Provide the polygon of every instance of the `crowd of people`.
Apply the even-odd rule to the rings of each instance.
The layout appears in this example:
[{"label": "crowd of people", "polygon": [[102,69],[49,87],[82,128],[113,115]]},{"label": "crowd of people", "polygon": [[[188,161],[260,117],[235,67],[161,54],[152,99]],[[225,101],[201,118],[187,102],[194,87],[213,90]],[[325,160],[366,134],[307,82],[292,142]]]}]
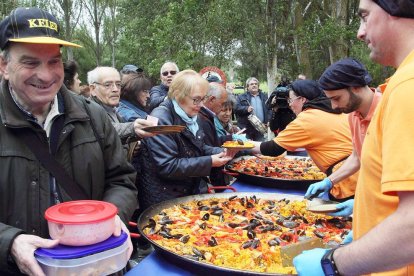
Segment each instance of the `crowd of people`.
[{"label": "crowd of people", "polygon": [[[388,275],[414,275],[414,251],[410,241],[413,217],[411,213],[414,169],[410,167],[410,153],[414,146],[410,91],[414,78],[414,39],[406,35],[414,30],[414,1],[361,0],[359,4],[360,25],[357,37],[368,44],[371,58],[378,63],[395,67],[397,73],[377,88],[370,87],[372,79],[364,65],[354,58],[344,58],[327,67],[318,80],[309,80],[301,73],[295,81],[280,84],[271,97],[259,89],[260,81],[253,76],[246,80],[244,93],[237,95],[216,76],[203,77],[191,68],[180,71],[175,62],[167,61],[160,68],[160,84],[155,87],[140,66],[129,64],[118,70],[112,67],[99,66],[87,72],[87,84],[82,87],[78,73],[80,64],[74,61],[63,62],[60,47],[81,47],[59,38],[59,23],[53,15],[38,8],[18,8],[0,22],[0,70],[2,78],[0,89],[0,249],[0,275],[44,275],[33,254],[38,247],[49,248],[56,246],[58,241],[49,239],[47,223],[42,215],[48,207],[65,201],[89,199],[111,202],[118,208],[114,235],[119,236],[122,231],[129,233],[127,222],[150,206],[166,200],[191,195],[206,193],[209,186],[230,185],[230,178],[222,173],[223,166],[237,155],[239,151],[221,148],[223,142],[252,140],[255,146],[248,154],[277,156],[303,147],[321,171],[326,172],[327,178],[310,186],[304,196],[326,196],[339,202],[333,216],[354,216],[353,230],[339,248],[307,250],[293,260],[299,275],[357,275],[373,273]],[[149,127],[183,125],[183,132],[159,134],[148,131]],[[268,140],[263,128],[268,129],[275,118],[279,120],[281,115],[286,116],[275,132],[275,138]],[[129,238],[127,254],[130,258],[134,250],[147,250],[150,245],[140,240],[134,245]],[[232,123],[232,113],[236,114],[237,126]],[[44,22],[33,28],[35,21]]]}]

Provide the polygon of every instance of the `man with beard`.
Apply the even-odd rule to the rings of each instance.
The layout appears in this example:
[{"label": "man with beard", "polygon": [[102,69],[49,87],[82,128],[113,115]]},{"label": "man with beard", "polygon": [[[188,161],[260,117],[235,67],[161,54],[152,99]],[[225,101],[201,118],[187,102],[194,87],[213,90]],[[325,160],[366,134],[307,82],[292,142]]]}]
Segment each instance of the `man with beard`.
[{"label": "man with beard", "polygon": [[[345,58],[333,64],[326,69],[319,80],[319,85],[324,91],[326,95],[331,101],[332,108],[343,113],[349,114],[349,122],[351,130],[353,145],[353,152],[345,161],[341,167],[323,180],[314,184],[310,185],[306,193],[305,198],[319,193],[320,198],[326,193],[337,183],[349,177],[359,170],[362,145],[369,123],[377,105],[380,101],[382,95],[380,91],[376,91],[368,86],[372,79],[363,64],[352,58]],[[330,215],[338,216],[348,216],[352,214],[354,200],[351,199],[345,202],[340,203],[336,206],[338,211]]]},{"label": "man with beard", "polygon": [[414,244],[412,240],[414,232],[414,217],[412,213],[414,206],[414,168],[412,158],[414,151],[414,114],[412,104],[414,100],[414,37],[410,34],[414,33],[414,0],[360,0],[358,12],[361,19],[357,37],[366,43],[370,51],[370,58],[380,64],[396,68],[395,72],[387,81],[385,89],[368,128],[361,153],[361,165],[358,182],[356,189],[353,222],[354,241],[347,245],[328,250],[320,248],[306,251],[295,258],[293,262],[299,275],[365,275],[369,274],[382,275],[414,275]]}]

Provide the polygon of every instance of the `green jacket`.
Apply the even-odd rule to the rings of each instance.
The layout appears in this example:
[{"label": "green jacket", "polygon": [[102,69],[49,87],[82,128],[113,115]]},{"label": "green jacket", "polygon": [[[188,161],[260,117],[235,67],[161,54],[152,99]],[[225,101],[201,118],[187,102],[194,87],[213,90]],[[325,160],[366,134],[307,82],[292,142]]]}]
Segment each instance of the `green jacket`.
[{"label": "green jacket", "polygon": [[[135,176],[135,170],[126,160],[119,137],[103,109],[96,104],[76,95],[62,87],[58,94],[59,99],[63,99],[64,107],[64,125],[59,139],[56,158],[66,171],[83,189],[91,199],[110,202],[118,206],[118,213],[124,222],[128,221],[137,205],[137,191],[134,184]],[[0,89],[0,238],[0,275],[15,272],[7,261],[12,242],[19,233],[26,233],[48,238],[47,222],[44,218],[44,212],[51,204],[49,173],[36,159],[31,150],[12,132],[10,128],[23,128],[27,131],[33,131],[46,138],[46,132],[18,108],[14,102],[10,94],[7,81],[2,81]],[[89,108],[98,136],[102,141],[99,143],[91,126],[91,122],[85,107]],[[68,195],[58,184],[63,201],[76,200]]]}]

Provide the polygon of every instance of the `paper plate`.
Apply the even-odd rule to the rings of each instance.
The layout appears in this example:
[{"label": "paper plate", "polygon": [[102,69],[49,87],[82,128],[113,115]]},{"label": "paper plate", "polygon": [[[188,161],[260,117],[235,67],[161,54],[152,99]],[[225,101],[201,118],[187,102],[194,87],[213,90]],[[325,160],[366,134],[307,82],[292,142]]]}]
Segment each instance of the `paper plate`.
[{"label": "paper plate", "polygon": [[156,126],[146,127],[141,130],[143,130],[151,133],[160,134],[181,133],[186,127],[187,126],[177,125],[162,125],[160,126]]},{"label": "paper plate", "polygon": [[234,149],[241,149],[239,150],[247,149],[251,149],[255,147],[255,145],[253,143],[249,142],[244,142],[244,145],[241,145],[236,142],[238,141],[226,141],[222,146],[223,148]]},{"label": "paper plate", "polygon": [[321,205],[315,205],[309,206],[308,205],[307,210],[315,213],[323,213],[321,214],[331,213],[337,211],[336,204],[323,204]]}]

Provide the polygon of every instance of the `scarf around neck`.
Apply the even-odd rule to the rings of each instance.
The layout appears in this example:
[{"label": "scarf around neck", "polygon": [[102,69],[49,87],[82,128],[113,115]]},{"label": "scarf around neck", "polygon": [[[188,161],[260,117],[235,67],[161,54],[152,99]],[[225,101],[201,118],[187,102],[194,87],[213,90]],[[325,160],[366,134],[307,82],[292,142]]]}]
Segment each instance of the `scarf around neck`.
[{"label": "scarf around neck", "polygon": [[197,121],[197,116],[189,117],[185,112],[179,105],[176,101],[177,100],[172,100],[172,101],[174,108],[174,109],[177,114],[186,124],[188,128],[193,134],[195,136],[199,128]]},{"label": "scarf around neck", "polygon": [[215,115],[214,120],[215,128],[217,133],[219,137],[227,135],[227,133],[222,124],[216,116]]}]

